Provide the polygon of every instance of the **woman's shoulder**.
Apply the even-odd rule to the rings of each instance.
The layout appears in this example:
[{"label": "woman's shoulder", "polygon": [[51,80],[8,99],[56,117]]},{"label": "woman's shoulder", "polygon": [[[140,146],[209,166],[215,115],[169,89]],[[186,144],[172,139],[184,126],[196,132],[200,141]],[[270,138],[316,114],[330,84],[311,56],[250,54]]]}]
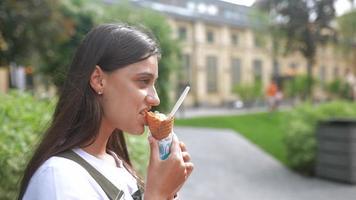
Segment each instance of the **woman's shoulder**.
[{"label": "woman's shoulder", "polygon": [[52,156],[41,165],[38,169],[35,174],[35,176],[37,172],[39,175],[43,173],[59,173],[64,175],[67,174],[87,175],[88,175],[88,172],[77,163],[69,159],[57,156]]},{"label": "woman's shoulder", "polygon": [[[74,194],[80,196],[84,195],[85,196],[89,195],[100,196],[100,191],[95,182],[92,178],[87,171],[74,161],[61,157],[53,156],[44,162],[38,169],[32,177],[29,184],[24,197],[30,197],[34,195],[38,199],[63,199]],[[26,199],[33,199],[31,198],[23,198]],[[39,198],[42,196],[44,198]]]}]

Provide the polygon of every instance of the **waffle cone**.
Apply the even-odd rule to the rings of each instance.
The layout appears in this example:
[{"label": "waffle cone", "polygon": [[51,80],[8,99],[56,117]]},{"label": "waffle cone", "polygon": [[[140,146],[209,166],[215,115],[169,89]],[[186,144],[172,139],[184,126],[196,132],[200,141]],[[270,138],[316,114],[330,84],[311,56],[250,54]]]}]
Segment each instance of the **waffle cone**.
[{"label": "waffle cone", "polygon": [[155,113],[151,112],[147,112],[146,115],[146,120],[151,134],[155,139],[160,140],[167,137],[172,131],[174,122],[174,118],[168,118],[164,120],[160,119]]}]

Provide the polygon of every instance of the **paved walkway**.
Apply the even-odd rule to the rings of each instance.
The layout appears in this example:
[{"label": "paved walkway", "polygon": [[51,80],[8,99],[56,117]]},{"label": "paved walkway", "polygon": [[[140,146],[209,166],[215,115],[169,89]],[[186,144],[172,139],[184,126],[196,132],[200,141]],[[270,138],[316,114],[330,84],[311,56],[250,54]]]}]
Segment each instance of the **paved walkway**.
[{"label": "paved walkway", "polygon": [[[177,118],[191,118],[203,116],[218,116],[225,115],[223,116],[230,115],[239,115],[251,113],[268,112],[268,107],[264,106],[260,106],[262,107],[245,108],[237,109],[238,108],[220,107],[213,108],[199,107],[195,108],[183,109],[178,110],[178,111],[175,116]],[[279,110],[286,110],[291,109],[292,105],[284,105],[279,107]]]},{"label": "paved walkway", "polygon": [[306,178],[291,172],[277,161],[241,136],[229,130],[191,128],[175,127],[175,132],[180,139],[185,142],[195,164],[195,168],[192,175],[183,188],[180,194],[182,200],[352,200],[356,199],[356,186],[340,183],[333,182],[316,178]]},{"label": "paved walkway", "polygon": [[230,115],[237,115],[251,113],[265,112],[269,109],[267,107],[247,108],[239,109],[223,107],[211,108],[200,107],[196,108],[192,108],[181,110],[183,109],[178,110],[175,117],[178,118],[191,118],[203,116],[216,116],[225,115],[223,116]]}]

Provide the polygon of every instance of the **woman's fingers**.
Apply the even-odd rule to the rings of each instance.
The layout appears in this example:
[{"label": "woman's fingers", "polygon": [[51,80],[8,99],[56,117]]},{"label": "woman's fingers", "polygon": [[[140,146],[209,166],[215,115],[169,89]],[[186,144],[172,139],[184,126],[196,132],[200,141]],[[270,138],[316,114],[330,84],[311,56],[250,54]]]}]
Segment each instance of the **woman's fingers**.
[{"label": "woman's fingers", "polygon": [[189,162],[191,159],[190,154],[187,152],[182,152],[182,155],[184,162]]},{"label": "woman's fingers", "polygon": [[179,144],[182,152],[187,151],[186,146],[183,142],[180,141]]},{"label": "woman's fingers", "polygon": [[173,136],[171,149],[171,153],[173,154],[177,154],[176,153],[180,154],[181,150],[180,151],[181,146],[180,148],[180,143],[178,139],[174,133]]},{"label": "woman's fingers", "polygon": [[190,162],[186,162],[185,164],[186,170],[186,179],[189,177],[192,172],[194,168],[194,164]]},{"label": "woman's fingers", "polygon": [[158,157],[159,153],[157,152],[159,152],[158,147],[157,140],[155,139],[150,135],[149,137],[148,135],[148,139],[150,147],[150,161],[153,162],[154,160],[158,160],[159,159]]},{"label": "woman's fingers", "polygon": [[185,174],[186,172],[185,178],[187,179],[190,175],[192,172],[194,168],[194,166],[192,162],[189,161],[191,161],[191,157],[189,153],[187,151],[186,145],[182,142],[180,140],[179,145],[181,150],[181,154],[184,162],[185,168]]}]

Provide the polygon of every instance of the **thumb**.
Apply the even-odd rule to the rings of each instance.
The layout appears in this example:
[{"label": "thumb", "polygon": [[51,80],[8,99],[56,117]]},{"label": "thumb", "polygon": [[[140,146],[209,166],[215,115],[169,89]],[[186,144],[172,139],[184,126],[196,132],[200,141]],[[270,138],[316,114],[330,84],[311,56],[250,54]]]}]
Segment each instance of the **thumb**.
[{"label": "thumb", "polygon": [[174,134],[173,133],[173,137],[171,149],[171,153],[174,153],[181,154],[180,148],[179,145],[179,141],[176,135]]},{"label": "thumb", "polygon": [[153,136],[149,135],[148,137],[148,141],[150,146],[150,161],[153,161],[159,159],[159,151],[157,141],[154,137],[153,139]]}]

